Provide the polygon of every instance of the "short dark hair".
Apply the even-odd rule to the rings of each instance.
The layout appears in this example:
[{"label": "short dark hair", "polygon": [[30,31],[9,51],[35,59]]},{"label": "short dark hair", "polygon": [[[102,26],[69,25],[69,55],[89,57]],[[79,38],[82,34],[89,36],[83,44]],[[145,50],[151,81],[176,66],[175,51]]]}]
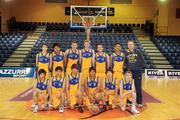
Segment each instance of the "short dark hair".
[{"label": "short dark hair", "polygon": [[71,44],[76,43],[76,44],[79,43],[75,40],[74,39],[71,43]]},{"label": "short dark hair", "polygon": [[53,46],[54,49],[56,46],[60,48],[61,47],[59,43],[54,43]]},{"label": "short dark hair", "polygon": [[78,71],[78,64],[73,64],[71,67],[71,69],[77,69]]},{"label": "short dark hair", "polygon": [[55,71],[59,71],[59,69],[62,73],[63,70],[61,66],[57,66],[55,69]]},{"label": "short dark hair", "polygon": [[118,45],[122,46],[121,45],[118,41],[116,44],[115,42],[115,46]]},{"label": "short dark hair", "polygon": [[96,71],[95,67],[90,67],[89,70],[89,74],[93,69],[93,71],[97,72]]},{"label": "short dark hair", "polygon": [[44,43],[43,43],[41,47],[45,46],[44,45],[48,47],[48,44]]},{"label": "short dark hair", "polygon": [[113,74],[114,72],[112,68],[108,68],[106,71],[106,75],[109,71],[110,72]]},{"label": "short dark hair", "polygon": [[101,45],[102,46],[104,45],[102,43],[98,43],[97,46]]},{"label": "short dark hair", "polygon": [[42,73],[46,75],[46,71],[44,69],[40,69],[38,72],[38,75],[42,74]]}]

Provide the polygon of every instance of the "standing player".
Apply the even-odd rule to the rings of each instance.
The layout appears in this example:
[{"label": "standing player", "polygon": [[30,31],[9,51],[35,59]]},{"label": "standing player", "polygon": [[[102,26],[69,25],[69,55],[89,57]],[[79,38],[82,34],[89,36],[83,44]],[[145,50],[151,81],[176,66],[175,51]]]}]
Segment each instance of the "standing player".
[{"label": "standing player", "polygon": [[84,82],[85,80],[88,76],[89,72],[89,68],[92,67],[92,62],[94,54],[94,50],[90,48],[90,43],[92,43],[88,40],[85,40],[84,43],[84,50],[83,48],[80,52],[80,56],[81,70],[81,76],[82,80],[81,81],[83,86],[84,86]]},{"label": "standing player", "polygon": [[36,64],[37,74],[40,69],[44,69],[46,72],[46,78],[49,79],[50,75],[49,76],[50,72],[49,69],[50,71],[50,60],[51,62],[50,58],[51,60],[50,55],[48,52],[48,45],[47,44],[43,44],[41,50],[42,48],[41,52],[39,52],[36,56]]},{"label": "standing player", "polygon": [[81,78],[78,70],[78,66],[77,64],[73,64],[71,68],[71,73],[67,75],[67,82],[66,86],[67,85],[66,87],[67,91],[66,89],[68,99],[71,109],[74,109],[76,104],[77,106],[78,104],[78,111],[82,113],[84,112],[82,106],[82,99],[81,84]]},{"label": "standing player", "polygon": [[40,69],[38,72],[38,76],[33,85],[33,95],[34,105],[35,103],[34,107],[33,112],[38,112],[39,106],[41,106],[41,109],[44,110],[46,108],[47,104],[47,98],[49,93],[48,92],[48,86],[49,82],[47,78],[46,77],[46,71],[44,69]]},{"label": "standing player", "polygon": [[125,78],[121,81],[120,88],[120,104],[122,111],[125,111],[126,107],[127,100],[133,101],[132,102],[131,112],[134,114],[138,114],[139,112],[136,108],[136,94],[135,90],[134,79],[132,77],[132,72],[130,71],[126,71],[125,76]]},{"label": "standing player", "polygon": [[108,69],[106,73],[106,76],[104,82],[104,91],[107,98],[107,102],[111,105],[112,105],[113,110],[116,106],[117,96],[118,90],[116,78],[114,78],[113,73],[114,72],[110,69]]},{"label": "standing player", "polygon": [[106,76],[106,69],[110,68],[109,67],[109,62],[110,64],[109,59],[108,53],[107,55],[103,50],[104,50],[104,49],[102,44],[98,44],[97,46],[97,50],[98,52],[94,55],[93,64],[96,68],[96,70],[97,76],[101,78],[101,79]]},{"label": "standing player", "polygon": [[123,76],[124,61],[125,57],[123,52],[121,51],[121,47],[120,43],[116,43],[114,48],[114,52],[111,56],[111,60],[110,58],[111,62],[111,67],[112,67],[114,72],[114,76],[117,81],[117,83],[118,85],[121,79],[122,81],[124,74]]},{"label": "standing player", "polygon": [[64,108],[65,94],[65,81],[62,67],[58,66],[55,69],[55,74],[52,78],[50,82],[50,94],[51,102],[53,106],[54,110],[55,109],[59,108],[59,112],[64,112]]},{"label": "standing player", "polygon": [[66,73],[68,76],[71,72],[71,66],[74,64],[78,64],[79,60],[79,50],[76,48],[78,48],[78,44],[77,41],[72,41],[71,44],[71,48],[67,50],[66,49],[65,56],[66,69]]},{"label": "standing player", "polygon": [[61,72],[64,72],[64,54],[61,50],[60,44],[59,43],[55,43],[53,46],[53,50],[54,50],[51,55],[52,60],[51,63],[52,72],[52,76],[55,76],[55,69],[58,65],[59,66],[61,67],[63,71]]}]

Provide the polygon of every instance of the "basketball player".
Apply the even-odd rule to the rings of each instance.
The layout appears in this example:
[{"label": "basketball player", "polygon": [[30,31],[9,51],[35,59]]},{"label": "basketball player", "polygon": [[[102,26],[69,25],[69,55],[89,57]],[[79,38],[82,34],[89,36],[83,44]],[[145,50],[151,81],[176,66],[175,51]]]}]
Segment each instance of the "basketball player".
[{"label": "basketball player", "polygon": [[36,78],[33,86],[33,98],[35,106],[34,107],[33,112],[38,112],[39,106],[41,106],[41,109],[44,110],[46,108],[47,104],[47,98],[49,93],[48,92],[48,87],[49,81],[46,77],[46,71],[44,69],[40,69],[38,72],[38,75],[37,80]]},{"label": "basketball player", "polygon": [[123,76],[124,61],[125,57],[123,52],[120,50],[122,49],[120,43],[116,43],[114,47],[114,52],[111,56],[110,60],[111,62],[110,61],[111,65],[111,66],[113,69],[114,73],[114,77],[117,81],[118,86],[121,79],[122,81],[124,74]]},{"label": "basketball player", "polygon": [[66,89],[68,90],[66,90],[69,103],[69,104],[72,110],[73,109],[77,106],[75,105],[78,105],[78,111],[81,113],[85,112],[84,111],[82,107],[82,99],[81,84],[81,79],[80,74],[78,70],[78,66],[77,64],[73,64],[71,68],[71,73],[67,75],[67,85]]},{"label": "basketball player", "polygon": [[64,108],[65,94],[65,80],[64,76],[63,69],[61,66],[57,66],[55,69],[55,76],[53,76],[50,82],[50,94],[51,102],[53,106],[54,109],[57,109],[59,106],[59,112],[64,112]]},{"label": "basketball player", "polygon": [[58,65],[59,66],[63,69],[62,72],[64,72],[64,54],[61,50],[60,44],[59,43],[55,43],[53,46],[53,50],[54,50],[51,55],[52,60],[51,64],[52,68],[51,66],[52,70],[52,76],[55,76],[55,69]]},{"label": "basketball player", "polygon": [[93,67],[92,66],[89,70],[89,75],[86,80],[85,83],[85,87],[86,97],[87,95],[86,100],[86,104],[90,112],[93,114],[100,113],[98,112],[104,111],[106,110],[106,106],[105,103],[106,105],[105,94],[100,90],[101,88],[100,89],[101,85],[101,81],[100,79],[96,74],[96,69]]},{"label": "basketball player", "polygon": [[79,62],[79,56],[80,58],[79,54],[79,50],[76,48],[78,48],[78,44],[77,41],[72,41],[71,44],[71,48],[67,50],[66,49],[65,56],[66,69],[66,73],[68,76],[71,72],[71,66],[74,64],[78,64]]},{"label": "basketball player", "polygon": [[104,50],[104,49],[102,44],[98,44],[97,47],[97,53],[94,55],[93,64],[96,68],[96,70],[97,76],[101,78],[101,79],[106,76],[106,69],[110,68],[109,67],[109,62],[110,64],[109,59],[108,53],[107,55],[103,50]]},{"label": "basketball player", "polygon": [[48,52],[48,45],[47,44],[43,44],[41,49],[41,53],[40,51],[36,56],[36,64],[37,74],[40,69],[44,69],[46,72],[46,79],[49,79],[50,75],[49,77],[50,73],[50,70],[49,72],[50,68],[50,60],[51,62],[50,58],[51,60],[50,55]]},{"label": "basketball player", "polygon": [[118,92],[117,81],[115,77],[113,75],[113,70],[112,69],[108,69],[106,73],[106,76],[104,82],[104,91],[107,98],[107,103],[112,106],[113,110],[116,106],[117,94]]},{"label": "basketball player", "polygon": [[125,112],[126,106],[127,100],[128,100],[132,101],[131,112],[134,114],[138,114],[139,112],[136,108],[136,94],[135,90],[134,79],[132,77],[132,72],[130,71],[126,71],[124,79],[121,81],[120,88],[120,106],[123,112],[124,110]]},{"label": "basketball player", "polygon": [[92,62],[94,54],[94,50],[90,48],[90,43],[92,43],[88,40],[85,40],[84,43],[84,50],[83,48],[80,52],[80,56],[81,70],[81,75],[82,81],[81,79],[82,85],[83,86],[84,86],[84,82],[86,78],[87,78],[89,73],[89,69],[92,65]]}]

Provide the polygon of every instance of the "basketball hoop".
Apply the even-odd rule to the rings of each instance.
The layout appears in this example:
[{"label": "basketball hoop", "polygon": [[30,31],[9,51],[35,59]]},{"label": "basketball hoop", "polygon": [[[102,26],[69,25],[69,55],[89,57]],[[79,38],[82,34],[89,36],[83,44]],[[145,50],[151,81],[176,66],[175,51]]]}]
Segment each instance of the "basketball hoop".
[{"label": "basketball hoop", "polygon": [[93,24],[92,22],[84,22],[83,25],[87,31],[87,29],[88,29],[92,29],[90,28],[94,25]]}]

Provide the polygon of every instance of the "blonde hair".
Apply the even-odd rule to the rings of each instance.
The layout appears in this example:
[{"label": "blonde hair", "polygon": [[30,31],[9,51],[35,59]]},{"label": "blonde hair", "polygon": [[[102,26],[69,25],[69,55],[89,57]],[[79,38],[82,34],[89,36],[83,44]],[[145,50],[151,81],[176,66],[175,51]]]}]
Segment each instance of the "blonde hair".
[{"label": "blonde hair", "polygon": [[85,40],[84,43],[89,42],[87,43],[91,43],[91,41],[89,40]]}]

